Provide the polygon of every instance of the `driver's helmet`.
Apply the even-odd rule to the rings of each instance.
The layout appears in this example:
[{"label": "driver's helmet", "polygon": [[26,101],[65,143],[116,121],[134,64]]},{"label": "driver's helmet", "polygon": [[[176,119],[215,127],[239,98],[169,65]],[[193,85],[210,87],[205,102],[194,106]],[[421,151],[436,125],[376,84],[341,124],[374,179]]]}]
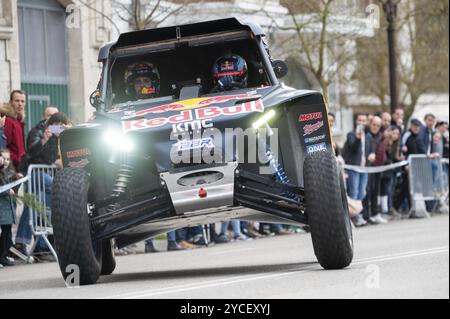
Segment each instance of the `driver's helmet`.
[{"label": "driver's helmet", "polygon": [[134,63],[127,67],[124,75],[124,79],[126,86],[126,93],[128,96],[135,97],[140,99],[153,98],[158,96],[160,91],[160,77],[158,69],[153,64],[148,62],[143,61],[141,62]]},{"label": "driver's helmet", "polygon": [[247,64],[245,60],[240,56],[235,54],[227,54],[215,60],[213,67],[212,73],[214,78],[214,83],[216,90],[222,91],[243,88],[247,88],[248,71]]}]

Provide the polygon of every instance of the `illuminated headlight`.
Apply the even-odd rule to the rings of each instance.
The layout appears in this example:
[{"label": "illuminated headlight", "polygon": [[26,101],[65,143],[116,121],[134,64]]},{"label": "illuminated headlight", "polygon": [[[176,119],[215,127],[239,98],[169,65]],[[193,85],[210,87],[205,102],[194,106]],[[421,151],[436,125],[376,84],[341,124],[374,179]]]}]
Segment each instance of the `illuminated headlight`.
[{"label": "illuminated headlight", "polygon": [[135,146],[133,141],[129,138],[121,133],[116,131],[108,131],[104,133],[103,138],[107,145],[114,150],[120,151],[123,152],[129,152],[133,150]]},{"label": "illuminated headlight", "polygon": [[276,112],[273,110],[271,110],[266,113],[260,118],[255,122],[252,125],[254,129],[257,129],[262,126],[267,124],[267,123],[270,119],[276,115]]}]

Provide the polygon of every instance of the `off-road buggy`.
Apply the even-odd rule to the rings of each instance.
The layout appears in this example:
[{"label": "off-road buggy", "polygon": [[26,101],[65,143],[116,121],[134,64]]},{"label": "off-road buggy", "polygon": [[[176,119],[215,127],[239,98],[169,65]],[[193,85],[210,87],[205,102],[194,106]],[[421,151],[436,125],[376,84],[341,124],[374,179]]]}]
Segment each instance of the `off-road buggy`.
[{"label": "off-road buggy", "polygon": [[[81,284],[94,284],[101,275],[111,274],[116,267],[113,246],[123,247],[175,229],[219,222],[232,219],[298,225],[309,225],[315,253],[321,266],[327,269],[338,269],[350,265],[353,255],[353,243],[343,178],[337,168],[327,116],[327,108],[320,92],[293,89],[277,81],[287,72],[284,62],[272,60],[261,28],[253,24],[243,24],[235,18],[121,34],[116,42],[107,44],[99,51],[99,60],[104,66],[97,90],[90,98],[96,109],[95,120],[62,132],[60,140],[60,149],[64,167],[54,178],[52,201],[52,221],[59,264],[64,279],[69,275],[67,266],[73,264],[79,267]],[[216,58],[228,49],[244,58],[248,64],[248,88],[211,94],[213,83],[211,68]],[[123,75],[130,62],[148,60],[158,66],[161,77],[160,94],[156,98],[132,101],[127,98]]]}]

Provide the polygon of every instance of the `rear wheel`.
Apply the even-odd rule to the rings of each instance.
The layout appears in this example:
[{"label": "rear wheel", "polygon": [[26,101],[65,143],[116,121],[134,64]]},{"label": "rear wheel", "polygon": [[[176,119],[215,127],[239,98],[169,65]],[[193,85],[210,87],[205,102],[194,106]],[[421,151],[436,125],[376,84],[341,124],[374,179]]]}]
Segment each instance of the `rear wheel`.
[{"label": "rear wheel", "polygon": [[351,226],[345,189],[342,175],[338,172],[335,156],[328,152],[315,152],[317,153],[308,154],[304,163],[304,182],[306,202],[306,212],[310,226],[313,245],[315,254],[321,266],[326,269],[340,269],[346,267],[351,263],[353,256],[353,242]]},{"label": "rear wheel", "polygon": [[52,202],[52,220],[56,249],[58,257],[59,267],[65,280],[69,274],[68,269],[73,269],[73,265],[78,267],[79,271],[79,282],[81,285],[92,284],[98,280],[102,269],[102,253],[103,249],[101,241],[92,240],[88,207],[88,200],[89,180],[88,175],[84,170],[69,168],[58,172],[55,176],[53,183]]}]

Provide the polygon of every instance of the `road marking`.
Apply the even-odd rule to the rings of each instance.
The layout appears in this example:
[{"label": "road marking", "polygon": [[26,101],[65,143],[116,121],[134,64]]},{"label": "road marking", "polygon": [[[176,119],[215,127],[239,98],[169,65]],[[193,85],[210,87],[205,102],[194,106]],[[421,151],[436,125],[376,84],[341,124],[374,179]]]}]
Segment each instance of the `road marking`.
[{"label": "road marking", "polygon": [[[312,266],[308,266],[301,269],[297,267],[291,269],[287,269],[282,272],[277,271],[262,275],[254,276],[254,275],[238,277],[237,279],[222,279],[189,284],[148,290],[105,297],[100,298],[103,299],[111,299],[115,298],[124,299],[131,299],[146,298],[195,290],[216,287],[236,284],[246,282],[281,277],[316,269],[320,267],[319,264]],[[421,256],[432,254],[447,253],[449,252],[449,246],[442,246],[429,249],[405,252],[401,253],[372,257],[360,259],[353,261],[351,265],[357,265],[406,258]]]}]

